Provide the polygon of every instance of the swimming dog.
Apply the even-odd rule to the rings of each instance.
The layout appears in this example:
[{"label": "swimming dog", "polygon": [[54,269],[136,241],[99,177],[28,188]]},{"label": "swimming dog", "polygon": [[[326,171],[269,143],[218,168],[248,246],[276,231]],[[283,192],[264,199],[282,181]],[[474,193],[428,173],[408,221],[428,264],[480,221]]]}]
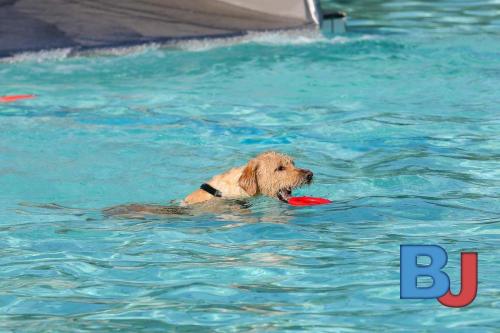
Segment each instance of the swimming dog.
[{"label": "swimming dog", "polygon": [[[233,168],[223,173],[217,175],[201,185],[200,188],[188,195],[179,206],[143,205],[137,204],[123,205],[105,209],[104,213],[108,215],[135,218],[140,218],[146,215],[181,215],[190,214],[197,210],[208,211],[221,211],[220,199],[228,199],[228,206],[234,206],[236,200],[262,195],[279,199],[287,203],[294,189],[312,182],[314,173],[309,170],[296,167],[294,161],[290,156],[273,151],[269,151],[260,154],[252,159],[245,165]],[[196,206],[196,210],[189,210]]]},{"label": "swimming dog", "polygon": [[230,170],[215,176],[204,184],[197,190],[186,197],[183,202],[184,205],[191,205],[207,201],[217,197],[221,198],[236,199],[263,195],[276,198],[282,201],[287,202],[292,195],[293,189],[312,182],[313,174],[310,170],[298,168],[296,167],[293,159],[287,155],[272,151],[261,154],[250,160],[246,165],[230,169]]}]

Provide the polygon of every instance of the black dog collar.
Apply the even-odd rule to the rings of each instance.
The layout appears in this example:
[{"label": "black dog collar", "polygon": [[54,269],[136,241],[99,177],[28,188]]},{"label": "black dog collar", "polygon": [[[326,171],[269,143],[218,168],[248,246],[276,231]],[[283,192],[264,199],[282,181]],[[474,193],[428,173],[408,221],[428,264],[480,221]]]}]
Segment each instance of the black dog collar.
[{"label": "black dog collar", "polygon": [[204,183],[200,186],[200,190],[201,189],[212,195],[216,197],[222,197],[222,192],[221,192],[210,185],[206,183]]}]

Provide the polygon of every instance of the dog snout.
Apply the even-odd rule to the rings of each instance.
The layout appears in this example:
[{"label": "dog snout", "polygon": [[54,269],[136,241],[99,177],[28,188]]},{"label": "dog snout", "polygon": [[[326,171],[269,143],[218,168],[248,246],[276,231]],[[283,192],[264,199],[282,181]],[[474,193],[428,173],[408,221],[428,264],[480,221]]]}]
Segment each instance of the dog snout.
[{"label": "dog snout", "polygon": [[313,172],[309,170],[305,169],[300,170],[302,171],[307,182],[310,183],[312,181],[313,177]]}]

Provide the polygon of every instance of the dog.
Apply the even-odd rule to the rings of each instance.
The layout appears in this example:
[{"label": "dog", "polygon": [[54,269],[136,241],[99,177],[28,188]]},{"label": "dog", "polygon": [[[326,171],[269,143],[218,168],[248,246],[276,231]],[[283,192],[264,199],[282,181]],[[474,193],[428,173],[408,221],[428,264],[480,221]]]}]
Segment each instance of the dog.
[{"label": "dog", "polygon": [[[263,195],[287,202],[291,198],[293,190],[304,185],[312,183],[313,177],[313,171],[296,167],[294,161],[290,156],[274,151],[268,151],[261,154],[252,159],[245,165],[231,169],[215,176],[201,185],[199,189],[186,196],[179,206],[142,205],[138,204],[123,205],[105,209],[104,213],[109,216],[118,216],[130,218],[140,218],[146,215],[186,215],[199,210],[208,211],[221,211],[220,199],[227,199],[227,207],[234,207],[242,199]],[[240,205],[239,208],[245,207]]]},{"label": "dog", "polygon": [[207,182],[202,185],[201,188],[188,195],[183,202],[184,206],[202,203],[216,198],[237,199],[263,195],[276,198],[286,203],[291,196],[293,189],[311,183],[313,179],[313,172],[306,169],[297,168],[292,158],[284,154],[272,151],[268,151],[257,156],[249,161],[246,165],[234,168],[224,173],[215,176]]}]

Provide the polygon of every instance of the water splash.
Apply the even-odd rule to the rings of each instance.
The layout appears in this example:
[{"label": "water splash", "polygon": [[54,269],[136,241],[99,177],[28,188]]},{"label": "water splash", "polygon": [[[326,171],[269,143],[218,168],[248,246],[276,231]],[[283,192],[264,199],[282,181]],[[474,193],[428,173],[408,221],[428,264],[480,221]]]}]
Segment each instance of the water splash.
[{"label": "water splash", "polygon": [[0,59],[0,63],[6,63],[10,64],[24,62],[37,62],[39,63],[47,61],[62,60],[67,58],[72,52],[72,48],[64,48],[60,49],[48,50],[33,52],[25,52],[14,55],[6,58]]},{"label": "water splash", "polygon": [[160,50],[175,49],[191,52],[202,52],[220,48],[229,47],[247,44],[252,44],[274,46],[324,44],[344,44],[383,39],[378,35],[371,35],[367,34],[363,35],[327,36],[316,30],[291,30],[289,31],[261,32],[252,32],[243,36],[224,38],[215,38],[197,39],[159,43],[147,43],[131,46],[113,47],[80,51],[69,48],[49,50],[34,52],[26,52],[2,59],[0,59],[0,63],[6,63],[11,64],[15,63],[30,62],[40,63],[48,61],[60,61],[70,57],[115,56],[134,56],[154,52],[158,55],[163,55],[163,52],[156,52]]},{"label": "water splash", "polygon": [[184,41],[173,44],[179,48],[186,51],[199,52],[215,49],[215,48],[228,47],[240,44],[254,44],[275,46],[298,45],[306,45],[322,43],[327,44],[344,44],[346,43],[380,39],[382,37],[375,35],[347,36],[339,36],[329,37],[316,30],[293,30],[289,31],[263,32],[252,32],[246,35],[238,37],[219,39],[208,39]]}]

